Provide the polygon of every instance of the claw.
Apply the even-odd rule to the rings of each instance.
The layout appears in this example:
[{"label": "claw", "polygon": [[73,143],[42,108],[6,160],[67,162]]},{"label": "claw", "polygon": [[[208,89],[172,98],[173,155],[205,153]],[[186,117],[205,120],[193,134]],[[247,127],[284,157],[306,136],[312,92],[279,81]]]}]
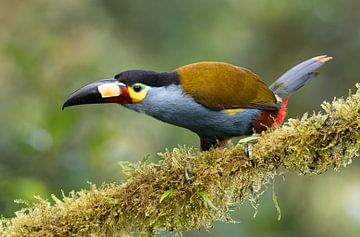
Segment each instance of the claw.
[{"label": "claw", "polygon": [[252,150],[252,143],[245,143],[244,145],[244,149],[245,153],[248,157],[251,162],[252,159],[252,153],[253,155]]},{"label": "claw", "polygon": [[186,166],[184,169],[184,173],[185,179],[189,182],[191,180],[191,176],[192,170],[190,166]]}]

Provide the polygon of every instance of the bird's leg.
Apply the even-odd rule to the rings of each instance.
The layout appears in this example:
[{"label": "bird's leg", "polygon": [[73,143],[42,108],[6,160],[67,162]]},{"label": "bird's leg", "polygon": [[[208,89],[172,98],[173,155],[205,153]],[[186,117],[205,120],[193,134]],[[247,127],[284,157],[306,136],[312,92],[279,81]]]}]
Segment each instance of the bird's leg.
[{"label": "bird's leg", "polygon": [[226,143],[228,140],[229,139],[218,137],[206,137],[198,136],[200,137],[201,145],[201,151],[208,151],[213,148],[225,147]]},{"label": "bird's leg", "polygon": [[252,146],[253,142],[257,140],[259,137],[259,135],[257,134],[253,134],[252,136],[246,137],[242,139],[239,140],[238,144],[244,144],[244,151],[247,156],[248,156],[250,161],[252,161]]}]

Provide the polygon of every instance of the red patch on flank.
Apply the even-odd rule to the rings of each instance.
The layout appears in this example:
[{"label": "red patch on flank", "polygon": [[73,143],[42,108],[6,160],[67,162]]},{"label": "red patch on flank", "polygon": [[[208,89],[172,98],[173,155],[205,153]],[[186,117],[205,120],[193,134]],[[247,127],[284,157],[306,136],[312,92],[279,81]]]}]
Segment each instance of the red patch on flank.
[{"label": "red patch on flank", "polygon": [[282,124],[287,114],[287,108],[288,100],[289,100],[287,96],[283,101],[282,101],[280,110],[278,112],[274,122],[271,126],[272,127],[276,127]]},{"label": "red patch on flank", "polygon": [[261,132],[266,130],[270,127],[271,127],[275,120],[275,117],[277,113],[276,111],[268,111],[262,110],[257,118],[257,119],[252,122],[252,126],[256,133],[261,133]]},{"label": "red patch on flank", "polygon": [[260,113],[258,118],[257,119],[253,121],[252,126],[256,133],[261,133],[261,132],[266,130],[271,127],[272,128],[276,127],[280,125],[281,125],[285,118],[287,113],[287,110],[288,98],[286,98],[282,101],[280,109],[277,111],[268,111],[264,110]]}]

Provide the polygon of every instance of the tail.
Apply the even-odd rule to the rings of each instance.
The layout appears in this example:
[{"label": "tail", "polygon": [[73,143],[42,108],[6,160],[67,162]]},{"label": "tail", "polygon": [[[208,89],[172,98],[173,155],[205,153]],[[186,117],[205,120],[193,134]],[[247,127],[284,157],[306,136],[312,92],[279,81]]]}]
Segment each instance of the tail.
[{"label": "tail", "polygon": [[317,76],[319,74],[315,70],[321,67],[326,62],[333,58],[326,55],[321,55],[323,56],[318,56],[307,60],[295,66],[285,73],[279,78],[269,87],[274,93],[274,94],[283,99],[290,95],[292,93],[296,91],[300,88],[309,80]]},{"label": "tail", "polygon": [[275,127],[281,125],[287,113],[288,96],[300,88],[309,80],[317,76],[319,74],[315,70],[322,66],[326,62],[333,58],[326,55],[322,55],[307,60],[295,66],[285,73],[272,84],[269,88],[273,91],[281,105],[279,110],[276,115],[274,122],[270,127]]}]

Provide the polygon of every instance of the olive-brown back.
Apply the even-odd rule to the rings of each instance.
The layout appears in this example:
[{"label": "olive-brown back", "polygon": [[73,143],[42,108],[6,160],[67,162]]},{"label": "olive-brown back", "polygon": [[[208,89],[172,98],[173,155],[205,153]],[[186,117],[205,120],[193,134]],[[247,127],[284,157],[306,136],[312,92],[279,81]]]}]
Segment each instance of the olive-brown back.
[{"label": "olive-brown back", "polygon": [[200,62],[182,66],[176,70],[180,76],[181,85],[183,86],[185,93],[191,96],[199,103],[209,108],[214,109],[255,108],[269,110],[276,110],[277,108],[275,95],[259,77],[248,69],[238,67],[230,64],[219,62]]}]

